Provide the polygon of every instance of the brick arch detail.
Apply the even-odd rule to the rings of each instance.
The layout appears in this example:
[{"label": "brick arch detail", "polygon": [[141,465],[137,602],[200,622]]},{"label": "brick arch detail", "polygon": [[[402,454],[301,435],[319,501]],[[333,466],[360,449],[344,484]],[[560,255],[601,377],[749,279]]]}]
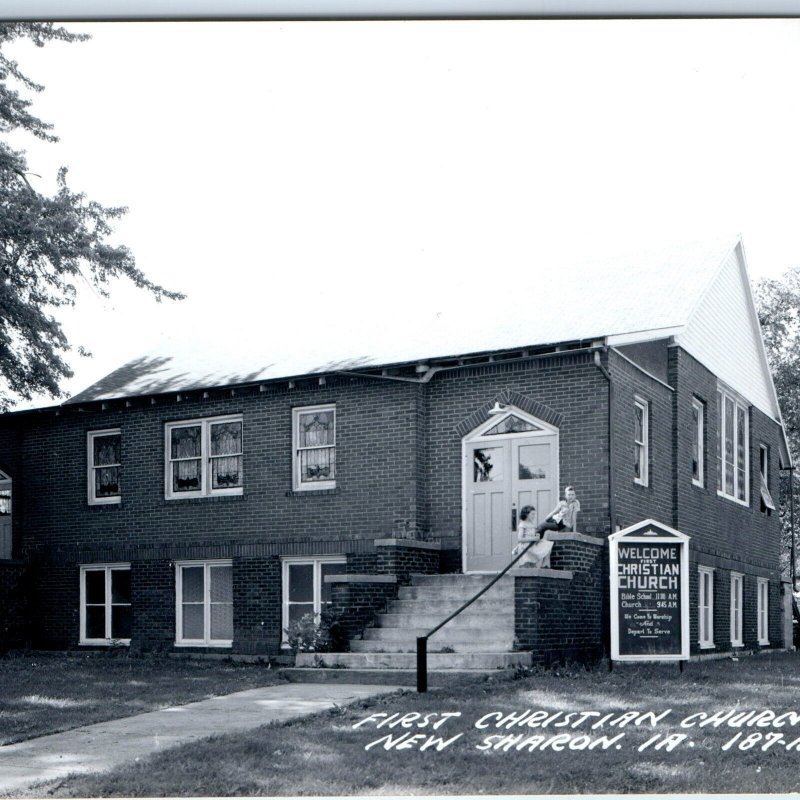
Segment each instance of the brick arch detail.
[{"label": "brick arch detail", "polygon": [[506,405],[510,405],[560,429],[564,416],[543,404],[529,397],[510,390],[503,390],[491,400],[473,412],[456,426],[457,433],[462,438],[489,419],[489,412],[494,406],[496,402]]}]

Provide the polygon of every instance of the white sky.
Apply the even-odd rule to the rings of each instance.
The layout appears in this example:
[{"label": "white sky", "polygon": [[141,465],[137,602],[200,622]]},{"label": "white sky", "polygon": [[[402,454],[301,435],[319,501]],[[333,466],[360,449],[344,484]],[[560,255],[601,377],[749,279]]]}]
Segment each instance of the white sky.
[{"label": "white sky", "polygon": [[70,186],[105,204],[130,206],[115,238],[131,248],[149,278],[190,295],[184,303],[157,305],[145,294],[121,285],[107,303],[85,293],[77,310],[65,317],[68,336],[94,353],[94,359],[71,358],[76,375],[66,388],[78,392],[127,360],[185,338],[262,362],[269,346],[312,347],[314,340],[394,316],[433,313],[458,281],[463,302],[507,304],[510,315],[535,306],[535,297],[520,297],[512,287],[532,274],[557,279],[557,264],[724,233],[742,234],[752,277],[775,276],[800,263],[800,20],[639,21],[546,21],[299,23],[118,23],[70,25],[93,36],[89,43],[15,49],[24,71],[46,86],[33,111],[55,125],[61,142],[46,146],[25,138],[30,167],[47,190],[60,164],[70,166]]}]

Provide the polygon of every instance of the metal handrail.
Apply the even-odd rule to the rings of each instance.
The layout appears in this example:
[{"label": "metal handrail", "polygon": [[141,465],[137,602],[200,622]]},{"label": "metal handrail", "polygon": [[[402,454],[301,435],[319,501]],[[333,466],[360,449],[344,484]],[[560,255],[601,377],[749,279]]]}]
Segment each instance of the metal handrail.
[{"label": "metal handrail", "polygon": [[421,637],[417,637],[417,693],[427,692],[427,640],[444,626],[472,604],[508,572],[528,551],[531,547],[544,539],[543,537],[538,540],[533,540],[485,586],[470,599],[444,620]]}]

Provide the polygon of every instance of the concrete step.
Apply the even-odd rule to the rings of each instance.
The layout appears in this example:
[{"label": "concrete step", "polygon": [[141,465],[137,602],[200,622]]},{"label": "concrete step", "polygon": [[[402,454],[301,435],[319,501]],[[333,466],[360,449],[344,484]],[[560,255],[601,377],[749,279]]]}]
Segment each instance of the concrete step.
[{"label": "concrete step", "polygon": [[[451,629],[447,626],[434,634],[429,641],[441,644],[449,644],[457,642],[473,643],[477,645],[489,642],[496,643],[499,649],[504,649],[507,643],[513,644],[513,631],[507,632],[483,628],[462,628]],[[364,631],[362,642],[416,642],[417,637],[424,636],[430,629],[426,627],[412,627],[410,628],[369,628]],[[483,647],[483,651],[492,651],[494,647]]]},{"label": "concrete step", "polygon": [[[458,601],[460,605],[470,599],[482,588],[482,584],[463,584],[455,582],[402,586],[398,589],[398,598],[403,600],[410,599],[419,599],[434,603],[447,600]],[[478,599],[513,601],[514,593],[514,584],[500,581]]]},{"label": "concrete step", "polygon": [[[511,651],[513,646],[513,638],[485,640],[479,642],[463,640],[449,640],[436,642],[435,637],[429,640],[428,648],[429,652],[478,653]],[[389,653],[409,653],[416,652],[416,639],[403,641],[355,640],[350,642],[351,652],[368,653],[372,652]]]},{"label": "concrete step", "polygon": [[[395,669],[386,667],[368,668],[336,668],[299,667],[281,669],[279,673],[290,682],[305,683],[338,683],[416,687],[417,677],[415,669]],[[446,669],[446,670],[428,670],[428,687],[440,687],[459,686],[470,679],[481,681],[488,676],[503,674],[495,669]]]},{"label": "concrete step", "polygon": [[[390,669],[411,670],[416,668],[416,653],[396,653],[351,652],[347,653],[298,653],[296,667],[319,667],[355,669],[388,668]],[[465,669],[492,670],[511,668],[518,666],[531,666],[533,655],[529,652],[497,652],[495,653],[429,653],[427,660],[429,670],[461,670]]]},{"label": "concrete step", "polygon": [[[490,629],[514,632],[514,620],[506,607],[494,612],[486,612],[476,611],[470,607],[445,625],[445,629],[480,628],[484,631]],[[423,606],[424,610],[416,611],[394,612],[379,614],[377,618],[379,627],[385,628],[425,627],[428,631],[442,622],[451,612],[438,611],[431,613],[429,607]]]},{"label": "concrete step", "polygon": [[[391,602],[390,613],[420,613],[436,615],[441,615],[438,621],[440,622],[463,605],[466,600],[437,598],[413,598],[405,599],[401,598]],[[478,613],[495,614],[499,616],[506,615],[513,613],[513,601],[508,598],[490,599],[482,596],[467,608],[462,614],[473,614]]]},{"label": "concrete step", "polygon": [[[468,587],[472,591],[477,591],[491,583],[496,576],[492,574],[438,574],[428,575],[415,573],[410,576],[412,586],[428,587],[441,586],[449,586]],[[513,587],[513,578],[509,575],[505,575],[494,583],[492,588],[507,586]]]}]

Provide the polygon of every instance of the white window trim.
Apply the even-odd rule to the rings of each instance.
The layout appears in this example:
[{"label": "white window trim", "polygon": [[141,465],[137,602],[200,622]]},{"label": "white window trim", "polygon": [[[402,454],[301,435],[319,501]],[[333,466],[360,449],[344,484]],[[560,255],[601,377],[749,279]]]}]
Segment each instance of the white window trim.
[{"label": "white window trim", "polygon": [[[714,649],[714,568],[698,566],[698,601],[697,605],[698,613],[698,642],[700,649]],[[707,606],[708,609],[709,629],[704,631],[703,618],[703,610],[706,606],[702,605],[703,594],[704,576],[708,576],[707,585],[708,589]]]},{"label": "white window trim", "polygon": [[765,578],[757,578],[757,633],[759,645],[770,645],[769,634],[769,580]]},{"label": "white window trim", "polygon": [[[95,437],[117,435],[121,437],[121,428],[112,428],[114,429],[95,430],[87,432],[87,495],[89,505],[104,505],[117,504],[121,503],[121,494],[111,497],[103,497],[99,498],[95,496],[95,488],[94,471],[102,467],[95,467],[94,462],[94,456],[93,441]],[[118,465],[102,465],[105,466],[116,466],[121,467],[121,461]]]},{"label": "white window trim", "polygon": [[[86,564],[80,566],[80,581],[79,592],[80,596],[79,609],[79,644],[92,646],[103,645],[109,645],[113,643],[124,645],[129,645],[131,640],[127,638],[123,639],[114,639],[111,635],[111,611],[112,605],[111,582],[111,570],[126,570],[130,571],[131,567],[130,563],[114,563],[112,564]],[[85,576],[87,572],[105,570],[105,616],[107,637],[100,639],[90,639],[85,636],[86,626],[86,593]]]},{"label": "white window trim", "polygon": [[766,513],[777,510],[774,500],[769,489],[769,447],[763,444],[759,444],[759,464],[760,496],[768,510]]},{"label": "white window trim", "polygon": [[[750,507],[750,462],[749,421],[749,406],[742,398],[730,390],[722,386],[718,386],[718,397],[722,396],[722,402],[718,403],[720,410],[717,421],[718,429],[719,452],[717,457],[721,464],[720,474],[721,478],[720,483],[717,487],[717,495],[740,505]],[[733,484],[733,495],[727,494],[724,489],[726,464],[725,459],[725,430],[726,398],[732,401],[734,405],[733,443],[734,453]],[[738,439],[738,412],[740,408],[744,413],[745,428],[744,443],[745,447],[744,460],[745,500],[737,498],[738,484],[738,463],[736,450]]]},{"label": "white window trim", "polygon": [[699,487],[704,487],[704,442],[705,420],[705,406],[698,398],[692,398],[692,408],[698,412],[698,424],[694,431],[694,435],[698,450],[698,477],[696,478],[692,475],[692,484]]},{"label": "white window trim", "polygon": [[[228,422],[242,422],[242,439],[244,439],[244,433],[243,414],[232,415],[184,420],[177,420],[165,423],[164,477],[165,485],[165,499],[172,500],[213,496],[238,495],[243,495],[243,486],[215,489],[211,488],[210,469],[211,458],[209,447],[210,425]],[[201,488],[195,491],[177,492],[172,492],[171,447],[171,431],[178,428],[201,426]],[[244,470],[244,443],[242,443],[242,483]]]},{"label": "white window trim", "polygon": [[[186,647],[231,648],[233,643],[233,639],[215,640],[210,638],[210,568],[215,567],[232,567],[232,559],[222,559],[218,560],[191,560],[175,562],[176,576],[176,619],[175,646]],[[181,639],[182,623],[182,567],[204,567],[204,639]]]},{"label": "white window trim", "polygon": [[337,446],[337,437],[336,433],[337,419],[335,403],[298,407],[292,409],[292,457],[293,491],[317,491],[336,488],[336,466],[334,466],[334,479],[302,483],[300,472],[299,443],[299,432],[298,428],[300,415],[320,411],[333,411],[334,427],[333,445],[328,445],[324,447],[332,447],[334,454],[334,464],[336,464]]},{"label": "white window trim", "polygon": [[634,449],[637,444],[641,444],[642,448],[641,452],[642,462],[640,471],[641,477],[634,477],[634,483],[645,487],[649,485],[649,401],[635,394],[634,398],[635,406],[642,409],[642,442],[637,441],[634,434]]},{"label": "white window trim", "polygon": [[[730,588],[730,631],[731,645],[734,647],[740,647],[744,646],[743,635],[744,591],[744,581],[742,573],[732,572],[730,574],[731,585]],[[734,587],[738,585],[738,606],[737,603],[737,594]]]},{"label": "white window trim", "polygon": [[321,612],[322,580],[322,564],[340,564],[346,568],[346,557],[342,555],[326,555],[324,556],[295,556],[282,558],[282,610],[281,639],[283,648],[288,646],[286,629],[289,625],[289,566],[293,564],[313,564],[313,611],[316,619]]},{"label": "white window trim", "polygon": [[[13,485],[12,479],[4,472],[0,470],[0,490],[7,490],[10,494],[10,513],[4,516],[8,523],[8,529],[10,533],[13,531],[13,514],[14,510]],[[13,534],[6,540],[0,540],[0,560],[11,559],[12,555],[13,541]]]}]

